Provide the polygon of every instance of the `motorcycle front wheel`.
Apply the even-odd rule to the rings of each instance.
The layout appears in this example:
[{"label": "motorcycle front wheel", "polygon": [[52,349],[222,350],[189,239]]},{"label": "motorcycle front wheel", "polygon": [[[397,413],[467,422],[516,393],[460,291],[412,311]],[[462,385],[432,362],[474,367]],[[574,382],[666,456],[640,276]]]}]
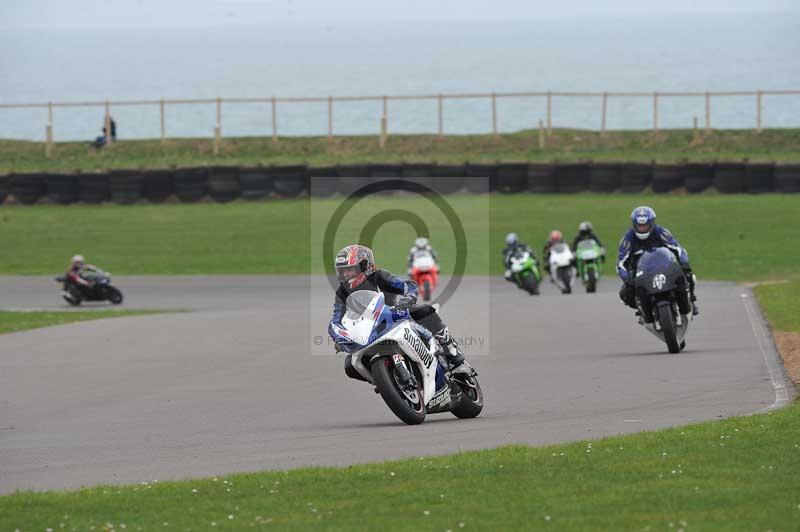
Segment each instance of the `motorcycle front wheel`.
[{"label": "motorcycle front wheel", "polygon": [[597,286],[597,273],[594,268],[590,268],[587,272],[586,293],[592,293],[596,292]]},{"label": "motorcycle front wheel", "polygon": [[664,304],[658,307],[658,317],[664,339],[667,344],[668,349],[670,353],[679,353],[681,349],[680,344],[677,338],[676,329],[671,305]]},{"label": "motorcycle front wheel", "polygon": [[453,378],[454,384],[460,388],[461,396],[459,403],[450,411],[454,416],[465,419],[477,417],[482,411],[484,404],[484,396],[480,385],[476,376],[462,376],[460,375]]},{"label": "motorcycle front wheel", "polygon": [[405,423],[411,425],[419,424],[424,421],[426,413],[423,390],[419,378],[414,390],[403,390],[397,381],[397,377],[390,357],[383,357],[374,361],[371,367],[371,371],[376,388],[386,404],[395,415]]},{"label": "motorcycle front wheel", "polygon": [[108,301],[115,305],[121,304],[123,301],[123,296],[121,292],[116,288],[112,286],[107,286],[107,297]]},{"label": "motorcycle front wheel", "polygon": [[558,277],[562,284],[562,294],[571,294],[571,275],[570,268],[565,266],[558,269]]}]

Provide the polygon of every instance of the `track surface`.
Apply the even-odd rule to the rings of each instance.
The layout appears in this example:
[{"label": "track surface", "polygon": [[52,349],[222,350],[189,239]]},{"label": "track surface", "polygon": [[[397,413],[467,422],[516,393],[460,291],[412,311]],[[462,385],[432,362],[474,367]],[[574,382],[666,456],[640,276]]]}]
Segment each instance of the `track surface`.
[{"label": "track surface", "polygon": [[[733,284],[705,283],[698,290],[703,313],[688,333],[688,349],[679,355],[667,355],[665,346],[635,323],[633,312],[619,304],[615,282],[605,279],[598,294],[557,295],[548,284],[540,297],[531,297],[499,279],[465,278],[456,297],[442,308],[454,334],[480,336],[488,343],[468,349],[486,392],[486,409],[476,420],[457,420],[449,414],[431,415],[423,425],[409,428],[398,421],[368,385],[345,378],[340,357],[314,355],[328,350],[313,347],[313,335],[324,335],[333,297],[321,278],[252,276],[248,277],[131,277],[114,279],[127,295],[123,308],[189,308],[197,312],[87,322],[0,336],[0,490],[74,488],[102,483],[129,483],[311,465],[338,465],[520,443],[543,444],[652,429],[758,411],[776,399],[755,331],[744,305],[746,290]],[[51,279],[39,277],[0,277],[1,308],[65,308]]]}]

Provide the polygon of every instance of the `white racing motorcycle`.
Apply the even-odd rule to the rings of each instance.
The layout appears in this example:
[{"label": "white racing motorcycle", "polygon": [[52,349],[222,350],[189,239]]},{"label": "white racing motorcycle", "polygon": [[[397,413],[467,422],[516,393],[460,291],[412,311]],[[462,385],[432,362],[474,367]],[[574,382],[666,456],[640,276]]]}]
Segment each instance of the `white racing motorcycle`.
[{"label": "white racing motorcycle", "polygon": [[364,379],[373,385],[395,415],[407,424],[421,424],[427,414],[449,412],[460,418],[472,418],[478,416],[482,410],[485,399],[475,373],[450,373],[443,349],[427,331],[411,319],[409,311],[393,309],[385,304],[384,293],[364,290],[352,293],[346,301],[346,313],[342,320],[342,328],[336,328],[337,333],[353,342],[350,354],[352,365]]},{"label": "white racing motorcycle", "polygon": [[575,277],[574,269],[572,265],[574,256],[568,244],[561,242],[554,245],[550,250],[549,261],[551,282],[557,285],[563,294],[570,294]]}]

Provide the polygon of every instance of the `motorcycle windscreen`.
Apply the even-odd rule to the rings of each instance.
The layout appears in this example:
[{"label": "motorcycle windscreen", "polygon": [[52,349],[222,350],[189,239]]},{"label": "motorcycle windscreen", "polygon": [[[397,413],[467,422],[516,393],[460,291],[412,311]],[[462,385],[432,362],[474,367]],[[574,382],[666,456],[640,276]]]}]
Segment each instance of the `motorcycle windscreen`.
[{"label": "motorcycle windscreen", "polygon": [[570,265],[572,260],[572,254],[569,247],[564,243],[557,243],[550,251],[550,264],[559,267]]},{"label": "motorcycle windscreen", "polygon": [[342,325],[353,341],[360,345],[366,345],[370,342],[374,328],[385,307],[384,298],[383,294],[375,291],[362,290],[352,293],[347,299],[345,316],[342,320]]},{"label": "motorcycle windscreen", "polygon": [[637,270],[637,276],[666,272],[675,267],[679,267],[678,262],[674,254],[666,248],[662,247],[646,251],[639,260]]},{"label": "motorcycle windscreen", "polygon": [[413,256],[412,266],[422,271],[427,271],[435,266],[435,262],[431,254],[427,252],[422,252],[420,253],[415,253],[414,258]]},{"label": "motorcycle windscreen", "polygon": [[583,260],[589,260],[597,258],[599,255],[599,248],[596,243],[590,239],[586,239],[588,240],[583,240],[578,243],[576,248],[576,252],[579,258]]}]

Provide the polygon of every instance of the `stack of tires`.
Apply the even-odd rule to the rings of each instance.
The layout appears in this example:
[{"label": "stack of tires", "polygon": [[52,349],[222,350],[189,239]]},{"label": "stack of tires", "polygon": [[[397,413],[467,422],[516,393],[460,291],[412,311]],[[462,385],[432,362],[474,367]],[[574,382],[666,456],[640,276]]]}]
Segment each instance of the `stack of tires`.
[{"label": "stack of tires", "polygon": [[532,163],[528,165],[527,176],[528,191],[535,194],[546,193],[554,193],[558,191],[556,176],[555,165],[548,163]]},{"label": "stack of tires", "polygon": [[783,164],[777,164],[774,171],[775,187],[775,191],[781,193],[800,193],[800,163],[787,163]]},{"label": "stack of tires", "polygon": [[700,193],[712,186],[714,177],[713,165],[708,163],[687,163],[684,168],[684,179],[687,192],[692,193]]},{"label": "stack of tires", "polygon": [[323,198],[332,196],[337,192],[339,184],[338,181],[338,173],[336,167],[310,167],[308,170],[308,190],[310,196]]},{"label": "stack of tires", "polygon": [[590,163],[568,163],[557,166],[555,175],[558,192],[565,193],[578,193],[587,191],[589,187],[591,172]]},{"label": "stack of tires", "polygon": [[624,193],[640,193],[646,188],[650,186],[653,180],[653,164],[649,163],[623,163],[621,170],[621,183],[620,190]]},{"label": "stack of tires", "polygon": [[654,164],[652,170],[652,191],[658,193],[668,193],[683,187],[685,183],[685,165],[681,164]]},{"label": "stack of tires", "polygon": [[589,188],[592,192],[599,193],[607,193],[612,192],[620,188],[621,184],[621,166],[617,163],[592,163],[590,170],[590,184]]},{"label": "stack of tires", "polygon": [[10,191],[10,182],[11,180],[9,175],[0,175],[0,204],[4,203],[9,195]]},{"label": "stack of tires", "polygon": [[287,166],[273,166],[270,170],[274,178],[274,189],[277,195],[286,198],[293,198],[298,196],[307,188],[307,167],[304,165],[291,165]]},{"label": "stack of tires", "polygon": [[209,194],[214,201],[221,202],[229,202],[241,197],[241,190],[239,178],[239,167],[215,166],[209,169],[208,180],[208,190]]},{"label": "stack of tires", "polygon": [[76,175],[60,173],[48,174],[46,178],[47,196],[50,202],[63,205],[70,204],[76,202],[79,196],[79,192],[78,183]]},{"label": "stack of tires", "polygon": [[494,186],[494,182],[496,178],[497,166],[495,165],[469,164],[468,162],[466,169],[465,187],[469,193],[478,194],[488,193],[492,191]]},{"label": "stack of tires", "polygon": [[447,165],[435,165],[433,168],[433,174],[434,178],[431,183],[432,187],[437,192],[441,194],[452,194],[457,192],[464,187],[464,181],[466,174],[466,165]]},{"label": "stack of tires", "polygon": [[30,174],[12,174],[10,180],[10,191],[16,201],[24,205],[31,205],[37,203],[40,199],[46,195],[47,185],[46,175],[37,173]]},{"label": "stack of tires", "polygon": [[239,180],[242,198],[246,200],[257,200],[264,199],[272,193],[274,189],[274,177],[268,169],[261,166],[255,167],[241,168],[239,172]]},{"label": "stack of tires", "polygon": [[345,197],[355,194],[360,194],[360,190],[370,183],[369,174],[369,166],[365,164],[354,164],[350,165],[341,165],[337,166],[338,185],[338,190],[341,195]]},{"label": "stack of tires", "polygon": [[204,167],[198,168],[180,168],[175,170],[174,175],[174,188],[176,197],[182,202],[187,203],[197,202],[203,199],[208,193],[208,169]]},{"label": "stack of tires", "polygon": [[110,191],[111,201],[118,204],[127,205],[136,203],[142,199],[143,191],[143,177],[142,172],[134,170],[112,170],[109,177]]},{"label": "stack of tires", "polygon": [[528,174],[528,167],[527,163],[500,163],[497,167],[495,185],[495,190],[502,193],[518,193],[523,191],[527,188]]},{"label": "stack of tires", "polygon": [[775,163],[749,163],[746,168],[747,178],[747,192],[752,193],[766,193],[773,192],[775,189],[774,175],[775,169]]},{"label": "stack of tires", "polygon": [[742,193],[746,191],[747,187],[747,178],[746,165],[743,163],[721,162],[714,165],[714,177],[713,184],[718,191],[724,193]]},{"label": "stack of tires", "polygon": [[174,170],[144,170],[141,175],[142,183],[142,196],[148,201],[152,203],[161,203],[174,194],[175,190]]},{"label": "stack of tires", "polygon": [[98,204],[109,200],[110,196],[109,174],[79,174],[77,178],[79,193],[78,191],[79,200],[88,204]]}]

